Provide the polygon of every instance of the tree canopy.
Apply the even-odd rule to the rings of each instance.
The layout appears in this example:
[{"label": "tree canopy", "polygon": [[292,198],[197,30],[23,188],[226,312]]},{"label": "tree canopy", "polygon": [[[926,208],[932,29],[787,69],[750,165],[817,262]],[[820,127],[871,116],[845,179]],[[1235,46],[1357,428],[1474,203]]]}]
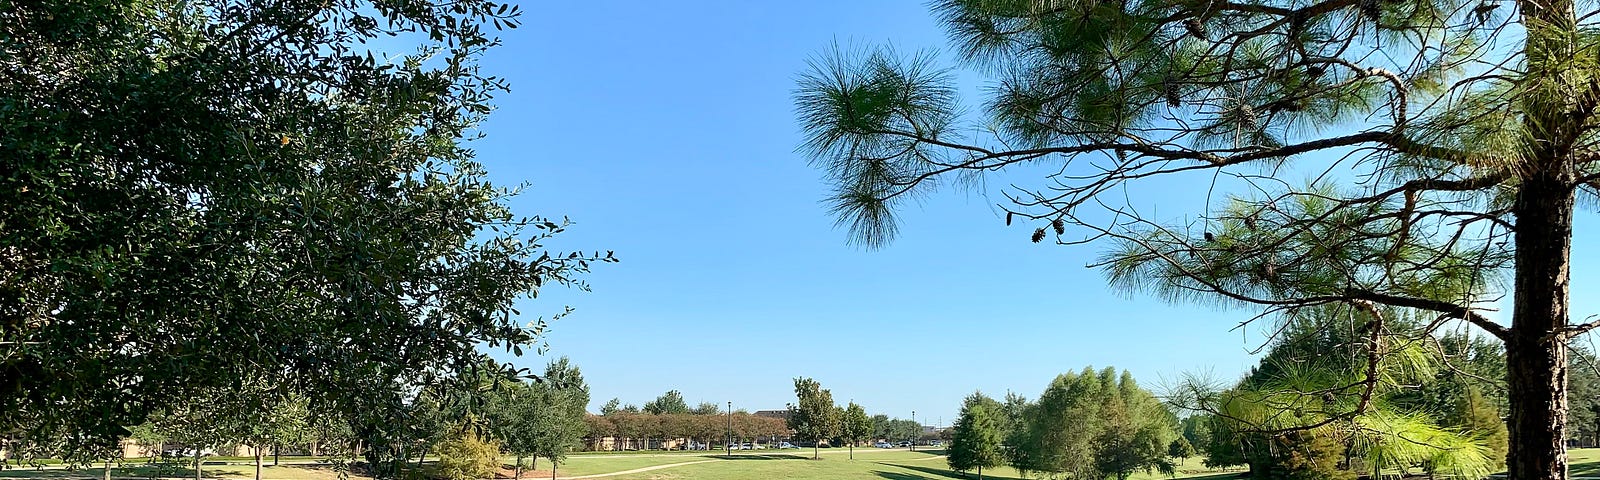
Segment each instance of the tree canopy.
[{"label": "tree canopy", "polygon": [[0,111],[0,206],[0,355],[0,422],[39,437],[68,432],[62,451],[74,459],[111,444],[154,413],[246,377],[306,393],[316,409],[341,412],[367,442],[378,442],[417,386],[449,380],[477,363],[480,346],[519,352],[535,346],[545,320],[529,322],[512,305],[550,285],[575,285],[593,261],[611,261],[609,254],[559,254],[541,245],[567,227],[566,219],[516,215],[506,205],[517,190],[491,184],[467,144],[507,84],[478,70],[478,59],[499,43],[495,31],[519,24],[520,8],[497,2],[160,0],[145,2],[8,2],[0,7]]},{"label": "tree canopy", "polygon": [[1099,371],[1087,367],[1081,372],[1063,374],[1054,379],[1037,400],[1022,406],[1021,418],[1009,435],[1007,462],[1020,471],[1081,478],[1124,478],[1137,471],[1171,473],[1175,465],[1167,458],[1167,445],[1178,436],[1176,417],[1148,391],[1138,386],[1130,374],[1109,367]]},{"label": "tree canopy", "polygon": [[644,404],[643,409],[644,412],[654,414],[683,414],[690,413],[690,408],[681,393],[676,390],[670,390],[653,400]]}]

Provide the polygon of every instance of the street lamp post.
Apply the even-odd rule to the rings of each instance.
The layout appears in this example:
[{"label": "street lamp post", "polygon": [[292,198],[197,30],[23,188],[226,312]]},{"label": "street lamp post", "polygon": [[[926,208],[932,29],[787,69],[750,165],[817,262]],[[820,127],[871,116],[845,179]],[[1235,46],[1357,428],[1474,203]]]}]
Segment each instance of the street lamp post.
[{"label": "street lamp post", "polygon": [[727,409],[728,427],[727,434],[728,438],[725,442],[725,446],[727,453],[726,455],[731,459],[731,449],[732,451],[731,443],[733,435],[732,426],[732,415],[731,402],[729,400]]},{"label": "street lamp post", "polygon": [[914,451],[915,442],[917,438],[920,434],[921,426],[916,422],[915,418],[915,412],[913,409],[911,417],[913,421],[914,429],[912,437],[908,443],[908,450]]}]

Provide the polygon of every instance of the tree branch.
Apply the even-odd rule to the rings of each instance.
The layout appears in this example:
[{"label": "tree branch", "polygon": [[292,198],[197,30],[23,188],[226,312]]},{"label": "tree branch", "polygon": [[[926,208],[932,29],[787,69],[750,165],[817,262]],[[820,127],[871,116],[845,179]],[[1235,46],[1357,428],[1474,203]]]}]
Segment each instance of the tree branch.
[{"label": "tree branch", "polygon": [[1344,293],[1349,298],[1369,301],[1386,305],[1420,309],[1438,312],[1467,321],[1475,325],[1502,340],[1507,340],[1510,334],[1508,329],[1465,307],[1449,302],[1437,300],[1400,296],[1361,289],[1350,288]]}]

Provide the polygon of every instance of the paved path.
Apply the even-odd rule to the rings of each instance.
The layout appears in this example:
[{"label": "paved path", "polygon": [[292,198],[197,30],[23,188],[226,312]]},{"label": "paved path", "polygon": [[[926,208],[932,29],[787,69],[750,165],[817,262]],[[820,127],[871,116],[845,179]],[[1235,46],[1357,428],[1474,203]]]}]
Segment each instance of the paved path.
[{"label": "paved path", "polygon": [[696,464],[723,461],[718,459],[703,460],[677,463],[653,466],[615,472],[577,476],[567,477],[558,477],[557,480],[572,480],[598,478],[631,474],[682,466]]}]

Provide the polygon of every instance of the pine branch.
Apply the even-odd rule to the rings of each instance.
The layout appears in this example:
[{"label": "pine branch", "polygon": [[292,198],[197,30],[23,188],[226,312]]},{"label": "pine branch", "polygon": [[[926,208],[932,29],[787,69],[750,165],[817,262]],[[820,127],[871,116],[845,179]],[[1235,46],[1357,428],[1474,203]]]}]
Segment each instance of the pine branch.
[{"label": "pine branch", "polygon": [[1438,312],[1452,317],[1461,319],[1473,324],[1502,340],[1509,340],[1510,333],[1507,328],[1488,319],[1466,307],[1454,303],[1438,300],[1401,296],[1352,288],[1346,290],[1345,297],[1350,299],[1363,300],[1391,306],[1413,308]]}]

